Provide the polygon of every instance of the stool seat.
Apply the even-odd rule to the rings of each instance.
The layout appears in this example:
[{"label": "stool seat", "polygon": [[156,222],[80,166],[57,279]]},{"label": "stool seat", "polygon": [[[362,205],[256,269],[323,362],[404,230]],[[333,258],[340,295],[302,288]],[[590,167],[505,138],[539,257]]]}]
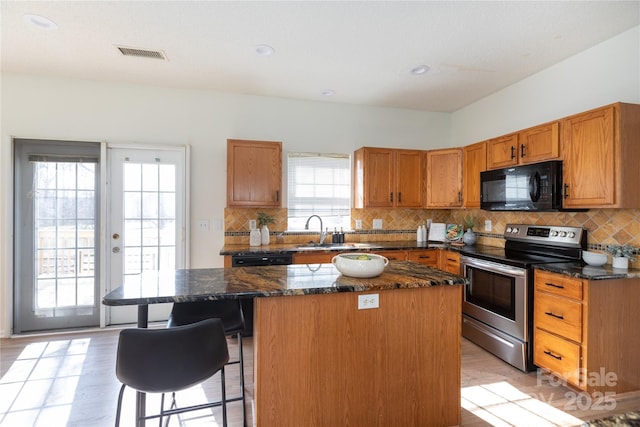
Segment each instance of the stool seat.
[{"label": "stool seat", "polygon": [[[123,393],[126,386],[145,393],[163,393],[160,414],[145,416],[144,419],[159,418],[161,423],[164,416],[215,406],[223,405],[223,425],[226,425],[226,401],[224,375],[224,367],[229,361],[228,347],[222,321],[212,318],[191,324],[168,329],[153,329],[139,328],[122,330],[119,335],[116,362],[116,375],[122,384],[118,399],[116,418],[116,426],[119,425]],[[222,391],[222,402],[178,408],[175,401],[175,392],[194,386],[213,376],[219,371],[221,372]],[[169,410],[164,410],[164,393],[172,392],[172,403]]]},{"label": "stool seat", "polygon": [[245,400],[244,366],[242,340],[243,332],[245,328],[244,316],[240,299],[221,299],[219,300],[212,300],[192,302],[174,303],[172,310],[167,323],[168,328],[177,327],[206,319],[214,318],[221,319],[225,335],[230,336],[236,336],[238,341],[238,359],[227,362],[228,365],[235,364],[239,364],[240,390],[240,396],[227,398],[226,402],[242,401],[242,407],[243,425],[246,425]]}]

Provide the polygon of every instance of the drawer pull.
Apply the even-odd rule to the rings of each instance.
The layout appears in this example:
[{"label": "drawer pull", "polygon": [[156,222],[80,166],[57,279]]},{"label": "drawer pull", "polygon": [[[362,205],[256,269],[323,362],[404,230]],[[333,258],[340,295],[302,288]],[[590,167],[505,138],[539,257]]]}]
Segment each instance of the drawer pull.
[{"label": "drawer pull", "polygon": [[419,258],[422,259],[431,259],[432,257],[433,256],[425,255],[420,255]]},{"label": "drawer pull", "polygon": [[562,356],[557,355],[550,351],[546,350],[544,352],[545,354],[550,356],[558,360],[562,360]]},{"label": "drawer pull", "polygon": [[564,316],[562,315],[558,315],[552,312],[545,312],[546,315],[562,320],[564,319]]},{"label": "drawer pull", "polygon": [[564,286],[563,285],[559,285],[552,283],[545,283],[546,286],[548,286],[560,289],[564,289]]}]

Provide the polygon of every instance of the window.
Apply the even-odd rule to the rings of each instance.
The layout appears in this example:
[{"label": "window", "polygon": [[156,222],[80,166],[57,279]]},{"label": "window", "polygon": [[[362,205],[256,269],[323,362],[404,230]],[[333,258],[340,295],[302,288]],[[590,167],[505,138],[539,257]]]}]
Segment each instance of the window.
[{"label": "window", "polygon": [[[351,160],[349,154],[303,153],[288,153],[288,230],[303,230],[307,219],[312,215],[318,215],[322,218],[323,226],[331,231],[342,228],[346,229],[350,228],[351,184]],[[314,223],[309,229],[318,230],[319,224]]]}]

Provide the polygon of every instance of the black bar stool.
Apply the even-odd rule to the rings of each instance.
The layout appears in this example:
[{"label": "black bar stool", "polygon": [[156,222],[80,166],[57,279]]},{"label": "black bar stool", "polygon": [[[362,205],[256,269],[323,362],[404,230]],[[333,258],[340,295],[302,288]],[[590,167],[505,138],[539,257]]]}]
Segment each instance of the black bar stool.
[{"label": "black bar stool", "polygon": [[[222,405],[223,417],[223,426],[227,427],[226,398],[224,367],[229,359],[227,343],[222,321],[218,319],[208,319],[193,324],[167,329],[156,329],[136,328],[122,330],[119,335],[116,364],[116,376],[122,383],[118,397],[115,427],[119,426],[123,394],[126,386],[145,393],[162,393],[160,413],[142,417],[142,419],[158,418],[161,426],[163,417],[167,416],[167,425],[171,415]],[[208,379],[220,370],[221,374],[222,401],[178,408],[176,403],[175,392],[194,386]],[[172,401],[169,410],[164,410],[164,394],[172,392]]]},{"label": "black bar stool", "polygon": [[190,324],[204,319],[215,318],[221,319],[224,329],[225,335],[230,336],[236,336],[238,344],[238,356],[237,360],[230,361],[226,365],[238,364],[240,373],[240,396],[225,399],[227,403],[238,401],[242,401],[242,406],[243,426],[246,426],[245,394],[244,367],[242,339],[245,324],[243,311],[240,299],[224,299],[222,300],[213,300],[192,302],[174,303],[171,313],[169,317],[167,327],[172,328],[178,326]]}]

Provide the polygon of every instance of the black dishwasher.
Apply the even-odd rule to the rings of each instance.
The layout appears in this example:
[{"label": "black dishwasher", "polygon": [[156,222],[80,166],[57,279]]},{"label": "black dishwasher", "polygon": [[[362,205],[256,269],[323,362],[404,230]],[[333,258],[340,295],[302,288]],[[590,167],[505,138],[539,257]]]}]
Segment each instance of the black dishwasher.
[{"label": "black dishwasher", "polygon": [[[239,253],[241,254],[232,255],[232,267],[258,266],[279,265],[287,265],[292,264],[292,253],[271,253],[249,254]],[[253,298],[243,298],[241,301],[245,322],[244,336],[252,336],[253,330]]]}]

